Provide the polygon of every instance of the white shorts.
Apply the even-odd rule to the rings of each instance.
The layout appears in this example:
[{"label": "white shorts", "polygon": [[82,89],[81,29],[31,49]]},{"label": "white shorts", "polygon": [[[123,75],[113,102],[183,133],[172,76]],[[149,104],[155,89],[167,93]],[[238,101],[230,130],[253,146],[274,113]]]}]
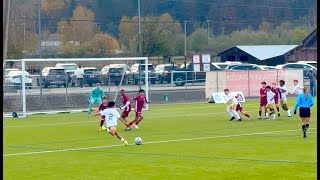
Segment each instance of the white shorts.
[{"label": "white shorts", "polygon": [[117,122],[111,121],[105,121],[105,124],[107,128],[114,126],[117,126]]}]

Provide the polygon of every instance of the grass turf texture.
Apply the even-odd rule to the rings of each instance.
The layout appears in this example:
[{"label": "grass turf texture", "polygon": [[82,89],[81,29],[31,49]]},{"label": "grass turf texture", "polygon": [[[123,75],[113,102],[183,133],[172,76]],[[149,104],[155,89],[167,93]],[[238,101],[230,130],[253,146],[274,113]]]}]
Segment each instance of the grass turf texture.
[{"label": "grass turf texture", "polygon": [[[22,119],[4,119],[4,138],[4,179],[81,179],[85,180],[92,179],[247,179],[316,179],[316,145],[317,117],[316,106],[312,108],[312,115],[308,138],[302,138],[301,124],[298,115],[293,115],[290,119],[282,109],[281,116],[274,120],[257,120],[258,106],[257,100],[244,103],[244,109],[254,116],[254,120],[248,121],[245,117],[243,122],[230,121],[225,111],[226,107],[220,104],[197,104],[152,106],[150,111],[144,111],[145,119],[141,122],[140,130],[124,131],[124,126],[118,121],[118,131],[131,145],[123,146],[120,141],[106,133],[98,131],[100,119],[96,117],[88,119],[86,113],[47,115],[35,115]],[[138,136],[143,138],[143,145],[134,145],[134,139]],[[289,105],[293,106],[293,100],[289,100]],[[134,113],[130,113],[130,121]]]}]

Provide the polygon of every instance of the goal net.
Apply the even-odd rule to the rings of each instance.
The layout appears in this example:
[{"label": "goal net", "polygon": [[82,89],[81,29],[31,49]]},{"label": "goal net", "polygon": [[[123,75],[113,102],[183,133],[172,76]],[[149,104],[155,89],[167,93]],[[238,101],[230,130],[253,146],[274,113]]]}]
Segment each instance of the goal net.
[{"label": "goal net", "polygon": [[[34,59],[6,60],[3,65],[4,70],[3,93],[4,91],[3,106],[4,117],[13,117],[14,113],[21,117],[25,117],[29,114],[69,112],[86,112],[88,109],[90,92],[95,87],[97,83],[100,83],[105,95],[110,100],[115,101],[117,105],[122,104],[120,90],[124,89],[127,95],[132,98],[138,95],[139,88],[145,90],[147,99],[149,99],[149,88],[148,57],[131,57],[129,58],[73,58],[63,59]],[[83,69],[84,73],[82,78],[74,74],[76,70],[80,65]],[[100,106],[95,103],[94,107]],[[144,108],[148,110],[148,105]]]}]

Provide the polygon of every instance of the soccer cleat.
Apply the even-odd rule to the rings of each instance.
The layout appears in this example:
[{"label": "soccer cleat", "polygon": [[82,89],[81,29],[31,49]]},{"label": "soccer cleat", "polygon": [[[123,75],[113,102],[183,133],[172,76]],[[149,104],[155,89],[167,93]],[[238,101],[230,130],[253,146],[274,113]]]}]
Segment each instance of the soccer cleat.
[{"label": "soccer cleat", "polygon": [[228,121],[232,121],[236,118],[233,117]]},{"label": "soccer cleat", "polygon": [[279,118],[280,117],[280,113],[278,113]]},{"label": "soccer cleat", "polygon": [[306,134],[306,130],[304,130],[303,133],[303,137],[306,138],[307,137]]},{"label": "soccer cleat", "polygon": [[254,119],[250,116],[248,120],[251,120]]},{"label": "soccer cleat", "polygon": [[125,131],[130,131],[131,129],[131,127],[127,127],[126,126]]},{"label": "soccer cleat", "polygon": [[240,122],[242,121],[242,118],[241,118],[236,121]]},{"label": "soccer cleat", "polygon": [[133,125],[133,126],[135,129],[139,129],[139,127],[137,125]]},{"label": "soccer cleat", "polygon": [[125,141],[123,141],[124,145],[128,145],[128,143],[125,139]]},{"label": "soccer cleat", "polygon": [[262,119],[261,115],[260,117],[259,115],[258,119]]}]

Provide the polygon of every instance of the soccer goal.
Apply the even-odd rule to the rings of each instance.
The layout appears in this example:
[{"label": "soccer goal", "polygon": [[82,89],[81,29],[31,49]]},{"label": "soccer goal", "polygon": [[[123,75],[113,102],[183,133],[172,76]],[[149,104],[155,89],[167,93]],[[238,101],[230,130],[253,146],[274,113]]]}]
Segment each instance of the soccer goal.
[{"label": "soccer goal", "polygon": [[[20,117],[25,117],[29,114],[83,112],[88,111],[89,97],[90,92],[99,82],[105,95],[108,99],[116,102],[116,104],[121,104],[121,97],[120,90],[124,89],[129,97],[137,97],[139,89],[145,89],[147,100],[149,100],[149,79],[148,66],[149,62],[147,57],[129,57],[127,58],[78,58],[34,59],[8,60],[4,61],[4,80],[3,89],[4,93],[3,106],[4,117],[13,117],[15,113]],[[84,71],[83,78],[74,74],[76,70],[80,65]],[[144,109],[149,110],[148,103]],[[94,107],[98,107],[97,103]]]}]

